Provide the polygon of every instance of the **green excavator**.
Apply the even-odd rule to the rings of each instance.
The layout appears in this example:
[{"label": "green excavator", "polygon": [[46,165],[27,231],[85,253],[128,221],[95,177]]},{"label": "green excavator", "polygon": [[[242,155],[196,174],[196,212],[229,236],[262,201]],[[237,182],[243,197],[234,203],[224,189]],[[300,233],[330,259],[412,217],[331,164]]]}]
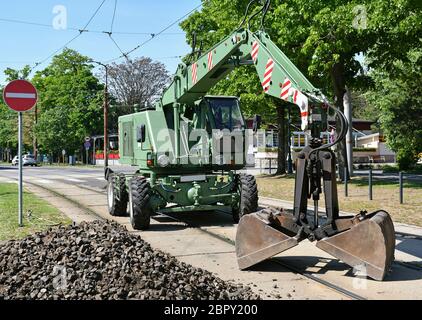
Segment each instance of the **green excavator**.
[{"label": "green excavator", "polygon": [[[388,213],[381,210],[369,214],[364,211],[352,216],[340,214],[337,195],[336,178],[336,159],[331,147],[346,137],[347,124],[343,113],[329,103],[321,91],[314,87],[262,29],[252,33],[249,27],[250,21],[262,13],[261,26],[269,7],[270,1],[263,1],[262,7],[247,19],[249,9],[256,0],[252,0],[247,7],[245,18],[239,27],[228,36],[201,55],[191,55],[194,61],[188,64],[180,63],[171,83],[153,106],[119,118],[120,163],[138,167],[136,173],[131,175],[114,172],[108,167],[105,173],[108,184],[107,191],[109,212],[113,215],[126,215],[128,204],[131,224],[135,229],[144,230],[150,227],[150,218],[156,214],[211,211],[220,210],[232,212],[234,222],[238,222],[236,238],[236,253],[240,269],[245,269],[297,245],[304,239],[316,242],[316,246],[349,265],[366,271],[367,276],[380,281],[384,278],[394,260],[395,236],[393,223]],[[251,136],[245,125],[238,97],[207,96],[207,92],[234,69],[245,66],[256,68],[264,93],[299,106],[303,130],[312,137],[309,144],[300,153],[297,160],[293,211],[270,208],[258,210],[258,191],[254,176],[238,172],[246,166],[248,146],[251,142]],[[340,119],[341,127],[337,129],[337,140],[325,145],[319,134],[327,129],[327,116],[329,108],[333,110]],[[325,214],[320,217],[318,204],[323,193],[325,201]],[[308,210],[308,201],[312,197],[314,210]]]}]

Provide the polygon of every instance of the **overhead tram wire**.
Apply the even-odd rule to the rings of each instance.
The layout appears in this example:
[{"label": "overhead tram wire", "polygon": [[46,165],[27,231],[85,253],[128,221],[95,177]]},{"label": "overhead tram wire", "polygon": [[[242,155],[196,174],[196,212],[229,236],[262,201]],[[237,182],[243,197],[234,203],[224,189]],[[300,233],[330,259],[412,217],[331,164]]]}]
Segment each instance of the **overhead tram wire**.
[{"label": "overhead tram wire", "polygon": [[[81,29],[80,28],[72,27],[67,27],[64,29],[58,29],[54,28],[52,24],[48,24],[32,21],[20,20],[16,19],[0,18],[0,22],[19,24],[34,26],[43,27],[55,30],[60,32],[67,31],[80,31]],[[147,35],[149,36],[153,33],[149,32],[124,31],[113,31],[114,34],[129,35]],[[107,31],[101,30],[90,30],[85,28],[83,32],[86,33],[104,33]],[[166,33],[163,33],[163,35],[185,35],[185,33],[181,32],[170,32]]]},{"label": "overhead tram wire", "polygon": [[103,33],[108,34],[108,35],[110,39],[120,52],[127,60],[128,62],[129,60],[129,59],[125,54],[121,48],[113,37],[113,27],[116,13],[117,5],[117,0],[115,0],[113,14],[109,32],[104,31]]},{"label": "overhead tram wire", "polygon": [[114,5],[114,7],[112,19],[110,28],[110,32],[113,32],[113,28],[116,12],[117,4],[117,0],[115,0]]},{"label": "overhead tram wire", "polygon": [[83,28],[78,30],[78,34],[68,41],[62,46],[40,62],[36,62],[34,66],[29,70],[31,74],[33,70],[40,65],[44,63],[56,54],[65,48],[71,43],[84,33],[86,29],[92,21],[99,11],[105,2],[107,0],[103,0],[99,6],[97,8],[88,21]]},{"label": "overhead tram wire", "polygon": [[105,63],[108,63],[113,62],[120,59],[124,57],[127,59],[130,54],[139,49],[157,37],[163,34],[169,29],[178,23],[183,19],[204,5],[204,3],[208,2],[210,0],[206,0],[202,2],[201,3],[201,4],[197,6],[184,15],[173,22],[157,33],[151,33],[151,37],[145,41],[140,44],[136,46],[132,49],[118,57],[105,61]]}]

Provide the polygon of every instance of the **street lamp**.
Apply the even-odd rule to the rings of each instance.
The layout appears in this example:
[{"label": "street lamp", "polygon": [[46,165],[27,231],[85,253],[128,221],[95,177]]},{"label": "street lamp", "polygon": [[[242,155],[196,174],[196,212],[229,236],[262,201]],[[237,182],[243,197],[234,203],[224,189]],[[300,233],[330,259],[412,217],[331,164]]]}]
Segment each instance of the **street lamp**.
[{"label": "street lamp", "polygon": [[104,98],[104,102],[103,106],[104,118],[104,148],[103,146],[104,152],[104,168],[105,170],[108,166],[108,114],[108,65],[105,64],[100,62],[91,60],[91,62],[95,63],[105,68],[105,77]]}]

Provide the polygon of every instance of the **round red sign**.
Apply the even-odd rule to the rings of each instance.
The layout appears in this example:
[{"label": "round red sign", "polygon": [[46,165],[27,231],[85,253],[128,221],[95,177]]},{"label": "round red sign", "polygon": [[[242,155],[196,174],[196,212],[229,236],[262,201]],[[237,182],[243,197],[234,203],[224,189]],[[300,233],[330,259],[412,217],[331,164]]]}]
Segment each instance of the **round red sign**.
[{"label": "round red sign", "polygon": [[6,85],[3,91],[3,99],[6,104],[13,110],[21,112],[31,110],[35,105],[38,97],[36,88],[29,82],[25,80],[15,80]]}]

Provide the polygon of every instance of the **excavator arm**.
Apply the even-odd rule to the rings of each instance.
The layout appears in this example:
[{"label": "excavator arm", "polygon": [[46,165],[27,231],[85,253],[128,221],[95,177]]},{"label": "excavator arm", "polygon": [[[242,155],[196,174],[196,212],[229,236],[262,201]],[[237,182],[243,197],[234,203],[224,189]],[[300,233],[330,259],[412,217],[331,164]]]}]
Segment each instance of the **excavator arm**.
[{"label": "excavator arm", "polygon": [[302,120],[302,129],[306,130],[310,117],[309,104],[320,105],[325,103],[325,97],[309,81],[281,50],[273,43],[268,35],[262,31],[254,33],[247,29],[241,29],[234,32],[213,47],[188,66],[180,64],[171,84],[164,93],[161,101],[163,105],[174,103],[183,104],[197,100],[205,95],[215,85],[237,67],[253,64],[258,75],[265,93],[272,96],[297,105],[300,109]]}]

